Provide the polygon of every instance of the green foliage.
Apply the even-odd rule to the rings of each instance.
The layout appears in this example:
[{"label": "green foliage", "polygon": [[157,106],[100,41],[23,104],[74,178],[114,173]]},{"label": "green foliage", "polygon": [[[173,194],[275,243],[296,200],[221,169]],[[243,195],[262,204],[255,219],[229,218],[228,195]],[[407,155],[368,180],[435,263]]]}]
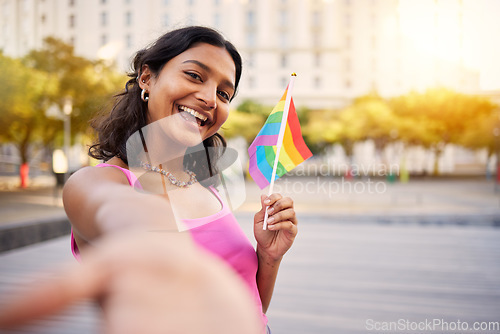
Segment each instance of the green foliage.
[{"label": "green foliage", "polygon": [[253,114],[245,112],[238,110],[232,110],[229,115],[228,120],[224,124],[222,128],[224,133],[224,136],[229,139],[230,138],[241,136],[250,144],[256,136],[260,130],[264,123],[266,119],[263,115],[257,114]]},{"label": "green foliage", "polygon": [[3,83],[0,93],[0,141],[16,143],[20,149],[22,162],[27,162],[27,149],[29,144],[34,141],[43,141],[44,138],[50,131],[51,122],[44,117],[44,111],[49,105],[50,101],[50,97],[54,95],[57,86],[54,79],[44,72],[27,68],[19,60],[0,55],[0,79]]},{"label": "green foliage", "polygon": [[24,58],[24,62],[30,67],[47,73],[58,81],[57,95],[52,99],[62,110],[65,97],[71,97],[73,108],[71,116],[72,133],[73,135],[88,131],[88,122],[113,94],[117,92],[126,80],[125,75],[119,75],[111,68],[100,61],[93,61],[75,55],[73,47],[59,40],[50,37],[44,40],[44,47],[39,50],[33,50]]},{"label": "green foliage", "polygon": [[309,143],[320,147],[336,143],[342,144],[348,155],[352,153],[353,144],[357,141],[372,139],[379,150],[391,142],[397,140],[401,141],[408,145],[421,145],[427,148],[435,149],[438,155],[444,144],[451,143],[473,148],[480,148],[487,147],[492,152],[495,144],[500,138],[493,135],[496,128],[500,137],[500,120],[498,108],[487,99],[481,97],[463,94],[440,88],[429,90],[423,93],[412,92],[389,100],[384,99],[374,93],[363,96],[355,99],[351,105],[341,110],[318,110],[309,112],[308,121],[303,127],[304,135]]},{"label": "green foliage", "polygon": [[461,137],[459,142],[462,146],[474,149],[487,148],[489,156],[495,153],[500,153],[500,109],[496,109],[490,114],[480,116],[470,122],[469,125]]},{"label": "green foliage", "polygon": [[377,95],[374,94],[361,97],[357,99],[349,106],[338,111],[330,110],[323,110],[310,112],[309,121],[304,128],[304,134],[309,142],[315,145],[323,145],[337,143],[341,144],[345,149],[347,154],[351,154],[354,142],[369,139],[373,139],[378,147],[381,148],[394,139],[394,133],[396,126],[395,118],[392,110],[384,100]]},{"label": "green foliage", "polygon": [[22,59],[13,59],[0,54],[0,79],[4,83],[0,95],[0,141],[14,142],[18,147],[21,153],[22,162],[27,162],[29,158],[27,153],[29,145],[33,148],[37,145],[54,146],[54,140],[63,132],[63,123],[61,119],[45,117],[48,107],[56,105],[62,111],[64,102],[67,98],[71,99],[73,107],[71,117],[72,133],[73,137],[78,134],[87,132],[88,123],[94,113],[103,106],[113,93],[117,92],[126,80],[126,76],[116,74],[113,69],[98,61],[92,61],[75,55],[73,47],[53,38],[47,38],[42,49],[32,51]]},{"label": "green foliage", "polygon": [[237,108],[237,110],[243,113],[255,115],[259,115],[265,117],[266,119],[271,112],[273,107],[265,106],[256,102],[252,100],[244,100]]},{"label": "green foliage", "polygon": [[430,148],[449,143],[460,144],[464,144],[462,137],[464,133],[470,129],[470,127],[484,117],[489,117],[494,109],[494,105],[487,99],[475,96],[462,94],[443,88],[429,90],[424,93],[418,93],[414,92],[394,99],[390,101],[391,107],[400,119],[400,128],[401,140],[409,144],[417,144]]}]

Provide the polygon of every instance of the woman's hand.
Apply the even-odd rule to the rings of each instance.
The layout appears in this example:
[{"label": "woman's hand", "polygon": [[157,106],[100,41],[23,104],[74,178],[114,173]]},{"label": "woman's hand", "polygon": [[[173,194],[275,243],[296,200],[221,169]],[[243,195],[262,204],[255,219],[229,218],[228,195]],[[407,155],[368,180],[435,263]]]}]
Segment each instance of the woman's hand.
[{"label": "woman's hand", "polygon": [[230,334],[235,333],[260,334],[259,326],[260,322],[254,305],[244,283],[223,263],[217,258],[197,249],[191,241],[181,234],[140,233],[135,231],[131,233],[104,237],[87,250],[82,264],[73,264],[61,271],[59,275],[46,281],[37,280],[31,288],[16,296],[9,302],[0,308],[0,330],[18,326],[40,317],[55,313],[76,301],[89,298],[100,301],[103,313],[103,332],[109,334],[148,333]]},{"label": "woman's hand", "polygon": [[[254,215],[254,232],[257,243],[257,251],[260,256],[265,255],[266,258],[276,261],[279,261],[292,245],[298,231],[297,226],[298,222],[293,207],[293,200],[288,197],[283,197],[279,194],[275,193],[268,197],[261,194],[261,201],[262,209]],[[267,230],[263,230],[263,225],[266,207],[268,211]]]}]

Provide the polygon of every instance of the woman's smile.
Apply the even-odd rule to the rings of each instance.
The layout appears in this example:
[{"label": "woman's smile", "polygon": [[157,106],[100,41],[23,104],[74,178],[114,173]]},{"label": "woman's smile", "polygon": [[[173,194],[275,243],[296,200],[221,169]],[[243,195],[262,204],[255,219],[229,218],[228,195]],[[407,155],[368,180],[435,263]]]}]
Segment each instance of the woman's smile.
[{"label": "woman's smile", "polygon": [[[148,108],[148,116],[149,124],[172,115],[179,114],[179,118],[174,118],[184,121],[183,125],[176,120],[168,121],[168,128],[164,128],[165,134],[174,141],[180,143],[187,147],[196,145],[207,138],[215,134],[226,120],[229,114],[229,102],[234,94],[235,78],[235,66],[230,54],[223,48],[204,43],[199,43],[167,62],[158,75],[153,75],[147,66],[143,69],[141,76],[141,87],[149,93]],[[196,136],[188,134],[197,131]]]}]

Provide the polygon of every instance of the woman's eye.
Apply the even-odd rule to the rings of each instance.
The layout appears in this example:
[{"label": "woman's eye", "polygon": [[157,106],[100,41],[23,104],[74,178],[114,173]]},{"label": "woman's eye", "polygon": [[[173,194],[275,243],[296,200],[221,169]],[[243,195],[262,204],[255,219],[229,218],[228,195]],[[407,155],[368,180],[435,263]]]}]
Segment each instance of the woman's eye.
[{"label": "woman's eye", "polygon": [[186,74],[193,78],[193,79],[201,81],[201,77],[197,74],[192,72],[186,72]]},{"label": "woman's eye", "polygon": [[222,91],[218,91],[218,94],[224,99],[229,101],[230,99],[229,93],[228,95],[226,92]]}]

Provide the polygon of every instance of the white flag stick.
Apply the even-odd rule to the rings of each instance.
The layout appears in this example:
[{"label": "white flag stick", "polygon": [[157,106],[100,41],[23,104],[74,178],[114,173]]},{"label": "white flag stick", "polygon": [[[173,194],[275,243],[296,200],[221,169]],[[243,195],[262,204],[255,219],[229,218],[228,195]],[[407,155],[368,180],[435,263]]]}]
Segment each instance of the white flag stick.
[{"label": "white flag stick", "polygon": [[[268,195],[269,196],[272,194],[273,190],[276,173],[278,165],[281,148],[286,127],[289,110],[290,105],[291,101],[293,87],[296,76],[296,74],[292,72],[288,87],[281,123],[280,129],[278,137],[276,153],[274,163],[271,179]],[[263,225],[263,230],[267,229],[268,210],[269,206],[266,206],[265,215]]]}]

